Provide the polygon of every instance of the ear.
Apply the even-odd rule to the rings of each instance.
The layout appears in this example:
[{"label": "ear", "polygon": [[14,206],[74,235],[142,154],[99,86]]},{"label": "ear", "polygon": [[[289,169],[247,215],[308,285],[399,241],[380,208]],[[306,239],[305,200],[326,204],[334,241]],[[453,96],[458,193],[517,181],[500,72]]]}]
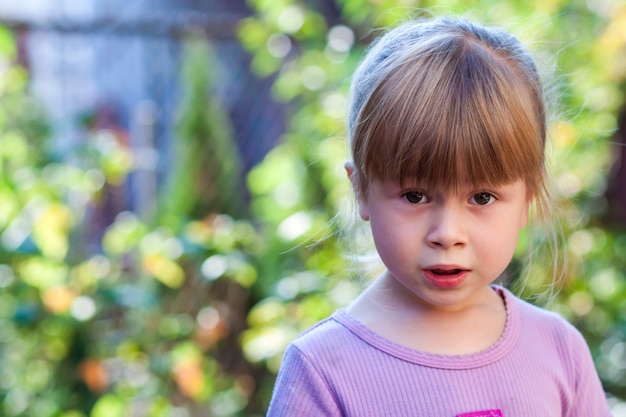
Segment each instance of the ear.
[{"label": "ear", "polygon": [[358,208],[359,215],[363,220],[368,221],[369,219],[369,214],[367,204],[364,195],[362,191],[362,185],[358,174],[354,165],[353,161],[347,161],[344,165],[347,175],[352,184]]}]

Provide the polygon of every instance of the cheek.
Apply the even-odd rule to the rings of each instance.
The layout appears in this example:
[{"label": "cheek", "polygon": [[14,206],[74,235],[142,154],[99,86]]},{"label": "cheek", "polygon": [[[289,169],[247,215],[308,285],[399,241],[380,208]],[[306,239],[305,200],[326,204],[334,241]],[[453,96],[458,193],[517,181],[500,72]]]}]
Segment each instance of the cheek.
[{"label": "cheek", "polygon": [[501,227],[494,230],[491,238],[484,239],[482,244],[485,252],[491,252],[495,259],[499,259],[501,263],[508,264],[511,260],[514,254],[518,244],[519,233],[521,229],[521,226],[513,220],[510,219],[508,223],[501,224]]},{"label": "cheek", "polygon": [[379,217],[381,213],[371,213],[370,225],[375,246],[382,260],[386,263],[396,261],[407,256],[407,253],[417,254],[419,242],[418,234],[416,230],[411,230],[411,226],[404,223],[398,223],[388,216]]},{"label": "cheek", "polygon": [[517,247],[520,232],[526,221],[526,217],[522,211],[515,210],[516,214],[508,213],[498,213],[489,217],[480,219],[472,229],[472,236],[474,236],[474,245],[480,248],[481,257],[496,257],[503,262],[509,262],[513,255]]},{"label": "cheek", "polygon": [[520,229],[526,226],[528,222],[528,218],[529,206],[528,204],[524,206],[520,215]]}]

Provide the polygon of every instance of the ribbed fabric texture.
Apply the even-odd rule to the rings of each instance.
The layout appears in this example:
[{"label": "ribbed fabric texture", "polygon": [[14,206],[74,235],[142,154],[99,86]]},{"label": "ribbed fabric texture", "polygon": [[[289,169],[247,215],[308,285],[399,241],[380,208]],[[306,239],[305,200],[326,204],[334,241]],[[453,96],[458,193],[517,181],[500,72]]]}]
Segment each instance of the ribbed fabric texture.
[{"label": "ribbed fabric texture", "polygon": [[268,413],[268,417],[285,416],[338,416],[363,417],[374,416],[475,417],[605,417],[610,415],[605,397],[588,348],[579,332],[559,316],[526,303],[502,288],[498,288],[507,305],[507,323],[504,333],[498,342],[488,349],[472,355],[446,356],[416,351],[387,340],[368,329],[342,309],[303,334],[289,346],[283,360]]}]

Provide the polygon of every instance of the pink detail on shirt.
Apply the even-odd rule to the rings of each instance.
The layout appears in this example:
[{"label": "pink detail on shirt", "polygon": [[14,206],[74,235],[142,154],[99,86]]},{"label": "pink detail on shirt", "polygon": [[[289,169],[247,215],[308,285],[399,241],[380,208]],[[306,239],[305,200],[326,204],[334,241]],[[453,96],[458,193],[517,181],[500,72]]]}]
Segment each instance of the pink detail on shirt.
[{"label": "pink detail on shirt", "polygon": [[459,414],[455,417],[503,417],[501,410],[486,410],[482,411],[477,411]]}]

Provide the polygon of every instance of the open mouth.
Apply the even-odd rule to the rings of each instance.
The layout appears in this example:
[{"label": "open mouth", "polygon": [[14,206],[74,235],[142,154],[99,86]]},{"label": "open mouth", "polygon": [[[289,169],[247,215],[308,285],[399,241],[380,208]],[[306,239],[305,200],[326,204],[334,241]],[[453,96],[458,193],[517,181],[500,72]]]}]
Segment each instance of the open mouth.
[{"label": "open mouth", "polygon": [[425,276],[432,285],[439,288],[453,288],[462,284],[468,277],[469,270],[458,268],[447,269],[437,268],[424,270]]},{"label": "open mouth", "polygon": [[440,269],[432,269],[431,271],[433,274],[445,276],[455,275],[460,273],[464,271],[465,270],[459,269],[452,269],[448,270]]}]

